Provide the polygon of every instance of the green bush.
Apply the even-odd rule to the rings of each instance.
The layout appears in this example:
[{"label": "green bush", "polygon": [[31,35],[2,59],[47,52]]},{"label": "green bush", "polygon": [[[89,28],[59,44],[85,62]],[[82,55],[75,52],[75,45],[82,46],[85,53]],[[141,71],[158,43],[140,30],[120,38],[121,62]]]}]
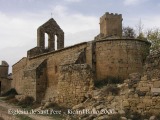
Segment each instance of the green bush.
[{"label": "green bush", "polygon": [[94,85],[95,83],[95,87],[100,88],[109,84],[117,84],[122,83],[125,81],[123,79],[109,76],[110,77],[105,78],[107,79],[99,80],[95,81]]},{"label": "green bush", "polygon": [[[106,120],[121,120],[121,115],[120,114],[116,114],[111,116]],[[138,119],[137,118],[137,120],[138,120]]]},{"label": "green bush", "polygon": [[118,95],[120,91],[120,87],[119,89],[118,87],[114,85],[109,85],[111,86],[107,86],[104,90],[103,92],[107,94],[112,93],[112,95]]},{"label": "green bush", "polygon": [[11,104],[17,104],[18,102],[19,101],[15,98],[10,98],[12,99],[8,99],[7,102]]},{"label": "green bush", "polygon": [[24,108],[26,108],[33,105],[34,99],[33,97],[27,96],[26,98],[21,101],[18,102],[18,105]]},{"label": "green bush", "polygon": [[144,112],[143,119],[148,119],[154,114],[150,112],[146,112],[145,114]]},{"label": "green bush", "polygon": [[156,116],[157,120],[160,120],[160,113],[158,114],[156,114]]},{"label": "green bush", "polygon": [[33,119],[25,115],[17,115],[17,117],[21,120],[33,120]]},{"label": "green bush", "polygon": [[14,88],[11,89],[5,93],[1,95],[4,96],[13,96],[18,95],[18,94]]},{"label": "green bush", "polygon": [[142,115],[141,114],[137,112],[133,112],[132,115],[131,119],[134,120],[143,120]]},{"label": "green bush", "polygon": [[0,120],[4,120],[1,116],[0,119]]}]

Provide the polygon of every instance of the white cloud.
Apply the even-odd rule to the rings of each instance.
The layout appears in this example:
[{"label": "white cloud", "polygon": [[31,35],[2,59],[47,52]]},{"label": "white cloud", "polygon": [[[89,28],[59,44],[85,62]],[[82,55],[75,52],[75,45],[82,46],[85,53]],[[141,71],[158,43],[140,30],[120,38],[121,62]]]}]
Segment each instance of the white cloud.
[{"label": "white cloud", "polygon": [[26,44],[33,38],[34,38],[33,35],[34,31],[33,29],[36,25],[37,24],[33,23],[30,21],[22,19],[23,18],[10,17],[2,13],[0,13],[0,40],[2,44],[3,42],[3,45],[0,45],[0,48],[20,46],[22,46]]},{"label": "white cloud", "polygon": [[65,34],[65,46],[69,46],[75,44],[86,41],[93,40],[96,35],[98,35],[99,31],[99,18],[98,18],[94,16],[86,16],[82,14],[78,13],[72,14],[70,14],[69,9],[64,6],[61,6],[59,5],[53,8],[53,14],[58,24],[59,22],[60,27],[64,30]]},{"label": "white cloud", "polygon": [[159,16],[157,15],[153,16],[147,16],[143,18],[145,19],[142,19],[142,23],[144,23],[144,27],[147,28],[152,28],[157,27],[155,28],[160,28],[160,24],[159,19],[160,21],[160,14]]},{"label": "white cloud", "polygon": [[141,16],[141,18],[136,18],[135,16],[133,17],[125,18],[123,24],[124,22],[124,26],[128,26],[135,27],[137,26],[140,20],[141,20],[142,26],[143,24],[144,29],[153,28],[155,27],[160,28],[160,24],[159,19],[160,19],[160,15],[153,15],[151,16]]},{"label": "white cloud", "polygon": [[64,1],[71,2],[79,2],[83,0],[66,0]]},{"label": "white cloud", "polygon": [[[5,51],[0,53],[0,61],[5,60],[9,63],[10,67],[10,73],[11,71],[11,66],[23,57],[26,56],[27,50],[28,50],[36,46],[37,42],[36,40],[37,38],[37,28],[49,19],[50,15],[50,11],[49,10],[47,11],[41,11],[41,13],[24,13],[20,15],[18,15],[10,16],[6,14],[2,13],[0,13],[0,43],[1,41],[0,47],[0,51]],[[53,11],[53,17],[64,31],[65,33],[65,46],[67,46],[79,43],[84,41],[88,41],[94,39],[94,37],[98,34],[99,30],[98,31],[99,25],[99,20],[97,17],[93,16],[86,16],[82,14],[78,13],[71,13],[67,7],[58,5],[52,9]]]},{"label": "white cloud", "polygon": [[61,24],[59,25],[63,27],[62,29],[66,32],[64,33],[76,33],[78,32],[90,30],[97,29],[99,28],[99,18],[98,18],[94,16],[86,16],[82,14],[78,13],[74,14],[70,14],[69,10],[66,7],[62,6],[58,6],[54,7],[53,11],[53,15],[54,15],[57,22]]},{"label": "white cloud", "polygon": [[96,36],[99,31],[98,29],[94,29],[92,30],[87,30],[81,31],[74,33],[67,33],[66,35],[67,41],[66,39],[65,43],[68,47],[68,45],[73,45],[81,42],[85,42],[89,41],[94,40],[95,34]]},{"label": "white cloud", "polygon": [[148,0],[124,0],[124,4],[128,6],[131,5],[136,5],[144,2]]}]

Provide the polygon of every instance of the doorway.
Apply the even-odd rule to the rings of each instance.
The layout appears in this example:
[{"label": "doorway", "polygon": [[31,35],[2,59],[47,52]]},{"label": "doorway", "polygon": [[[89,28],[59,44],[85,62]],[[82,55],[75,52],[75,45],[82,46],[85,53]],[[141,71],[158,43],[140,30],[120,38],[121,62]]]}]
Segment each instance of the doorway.
[{"label": "doorway", "polygon": [[0,82],[0,96],[1,94],[1,80]]}]

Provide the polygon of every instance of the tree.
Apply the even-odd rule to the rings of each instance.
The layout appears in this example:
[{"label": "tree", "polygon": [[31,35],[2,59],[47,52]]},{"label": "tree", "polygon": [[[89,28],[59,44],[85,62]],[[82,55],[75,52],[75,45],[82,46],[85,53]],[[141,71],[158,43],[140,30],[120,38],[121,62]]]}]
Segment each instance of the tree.
[{"label": "tree", "polygon": [[135,38],[136,37],[135,30],[132,28],[128,26],[129,27],[123,27],[123,32],[122,36],[126,38]]},{"label": "tree", "polygon": [[[154,28],[146,30],[143,29],[144,27],[141,21],[141,19],[138,24],[136,26],[136,30],[135,30],[132,28],[128,26],[129,27],[123,27],[123,32],[122,36],[125,38],[135,38],[139,39],[148,40],[150,43],[151,41],[151,46],[150,50],[153,51],[158,50],[156,49],[160,49],[160,28]],[[144,32],[145,31],[147,32]]]},{"label": "tree", "polygon": [[146,39],[146,38],[143,31],[144,27],[144,26],[141,21],[141,18],[139,22],[136,26],[137,31],[136,29],[137,37],[137,39]]},{"label": "tree", "polygon": [[153,50],[151,51],[156,50],[160,48],[160,29],[159,28],[155,28],[153,29],[148,29],[146,33],[147,35],[147,39],[151,42],[152,46],[151,44],[151,50]]}]

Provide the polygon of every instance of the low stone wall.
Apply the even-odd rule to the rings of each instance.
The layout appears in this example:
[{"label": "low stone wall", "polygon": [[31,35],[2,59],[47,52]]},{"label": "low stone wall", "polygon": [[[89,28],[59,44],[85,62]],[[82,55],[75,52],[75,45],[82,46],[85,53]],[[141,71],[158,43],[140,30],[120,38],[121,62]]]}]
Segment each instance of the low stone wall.
[{"label": "low stone wall", "polygon": [[160,111],[160,79],[149,79],[146,75],[142,77],[141,76],[141,80],[136,82],[137,81],[131,80],[126,80],[124,84],[123,83],[123,87],[126,86],[127,88],[127,85],[130,89],[123,90],[122,88],[122,91],[124,91],[119,95],[124,96],[124,98],[122,97],[122,103],[123,109],[126,108],[128,108],[132,110],[143,114],[144,113],[146,112],[157,113]]},{"label": "low stone wall", "polygon": [[[125,118],[124,120],[131,118],[130,113],[137,113],[137,112],[142,115],[143,115],[147,114],[150,118],[151,116],[149,115],[156,115],[160,114],[160,79],[149,79],[146,75],[141,77],[141,75],[137,73],[133,73],[135,74],[130,74],[130,78],[126,80],[125,80],[123,84],[113,85],[104,86],[104,87],[90,91],[88,94],[87,100],[82,103],[75,105],[72,109],[77,111],[81,110],[89,110],[94,113],[93,114],[89,114],[84,116],[83,114],[78,114],[78,118],[81,119],[91,119],[95,120],[100,119],[108,119],[112,115],[119,114]],[[110,111],[112,112],[110,114],[109,110]]]},{"label": "low stone wall", "polygon": [[144,69],[145,67],[144,72],[151,78],[160,78],[160,58],[159,60],[160,56],[160,49],[158,50],[157,50],[153,52],[151,52],[149,56],[148,56],[146,60],[145,66]]}]

